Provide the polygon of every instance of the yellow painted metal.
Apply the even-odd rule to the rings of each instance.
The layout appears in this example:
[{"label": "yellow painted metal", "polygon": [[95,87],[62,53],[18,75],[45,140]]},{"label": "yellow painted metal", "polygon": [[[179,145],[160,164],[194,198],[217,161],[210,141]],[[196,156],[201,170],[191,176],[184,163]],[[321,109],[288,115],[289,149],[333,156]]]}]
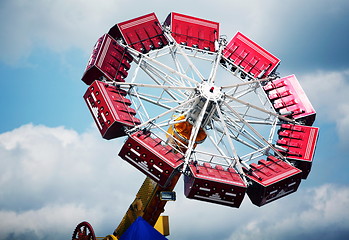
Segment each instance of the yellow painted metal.
[{"label": "yellow painted metal", "polygon": [[180,176],[180,172],[176,172],[173,176],[168,186],[162,187],[154,181],[147,176],[138,192],[135,199],[130,206],[119,225],[114,231],[113,235],[120,238],[122,235],[136,219],[136,218],[140,216],[152,226],[154,226],[160,215],[164,210],[165,205],[167,201],[161,201],[159,195],[161,191],[172,191],[177,183]]},{"label": "yellow painted metal", "polygon": [[165,236],[169,236],[170,235],[169,224],[169,217],[167,216],[160,216],[155,224],[154,228],[158,231],[163,235]]},{"label": "yellow painted metal", "polygon": [[[101,239],[106,240],[117,240],[119,239],[115,236],[113,235],[109,235]],[[102,238],[97,238],[97,240],[100,239]]]},{"label": "yellow painted metal", "polygon": [[[139,216],[140,216],[152,226],[158,221],[160,232],[166,236],[169,234],[169,226],[168,217],[158,218],[163,211],[167,201],[162,201],[160,198],[160,192],[165,191],[172,191],[177,183],[180,176],[180,172],[175,172],[172,176],[169,185],[164,187],[159,185],[147,176],[144,181],[135,198],[118,226],[112,235],[120,238],[122,235]],[[185,119],[185,116],[181,116],[176,119],[177,123],[176,123],[168,129],[168,141],[179,150],[179,149],[184,153],[188,144],[193,126],[189,122],[185,121],[179,122]],[[200,128],[196,139],[194,147],[205,140],[207,136],[204,130]],[[176,142],[179,141],[185,145],[183,146]]]}]

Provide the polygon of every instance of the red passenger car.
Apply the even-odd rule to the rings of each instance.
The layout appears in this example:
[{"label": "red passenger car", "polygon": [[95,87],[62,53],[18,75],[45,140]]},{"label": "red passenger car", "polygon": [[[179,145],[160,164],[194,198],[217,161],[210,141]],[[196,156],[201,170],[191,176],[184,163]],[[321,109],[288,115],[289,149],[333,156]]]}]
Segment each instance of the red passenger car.
[{"label": "red passenger car", "polygon": [[227,59],[231,60],[235,65],[240,67],[246,73],[251,74],[255,78],[262,78],[270,75],[276,68],[279,64],[280,60],[260,46],[241,33],[239,31],[232,39],[228,44],[223,51],[223,56]]},{"label": "red passenger car", "polygon": [[273,105],[276,111],[283,115],[289,116],[296,120],[300,121],[306,125],[311,126],[315,120],[316,113],[312,105],[298,81],[294,74],[289,76],[285,77],[271,81],[262,87],[267,93],[269,98],[273,103]]},{"label": "red passenger car", "polygon": [[280,146],[285,150],[280,152],[285,155],[290,161],[294,163],[297,168],[301,169],[303,173],[301,178],[306,179],[311,169],[313,159],[316,145],[318,137],[319,128],[307,126],[300,125],[286,124],[282,124],[280,130],[278,131],[279,139],[276,143]]},{"label": "red passenger car", "polygon": [[101,80],[104,76],[107,80],[119,82],[124,82],[130,68],[130,64],[133,60],[132,56],[121,46],[120,46],[110,35],[106,34],[99,38],[90,57],[89,61],[82,79],[89,86],[93,81],[97,80]]},{"label": "red passenger car", "polygon": [[227,206],[234,207],[238,208],[243,200],[246,190],[246,186],[243,180],[239,174],[232,168],[225,169],[221,166],[217,164],[214,168],[210,163],[203,163],[203,165],[191,164],[189,166],[190,171],[190,175],[185,177],[185,193],[186,197],[193,199],[210,202]]},{"label": "red passenger car", "polygon": [[207,20],[186,15],[172,12],[170,13],[165,21],[165,25],[170,27],[171,34],[177,43],[187,46],[205,50],[214,52],[217,50],[215,44],[219,38],[219,23]]},{"label": "red passenger car", "polygon": [[179,153],[169,145],[165,143],[160,139],[156,137],[152,136],[150,132],[139,131],[131,135],[127,140],[120,151],[119,156],[134,166],[149,177],[162,186],[166,186],[174,175],[181,174],[177,170],[183,163],[183,155]]},{"label": "red passenger car", "polygon": [[154,49],[158,49],[163,47],[168,44],[168,42],[164,35],[159,21],[154,12],[146,15],[133,19],[119,23],[112,27],[109,31],[110,35],[117,39],[123,39],[129,46],[142,53],[146,53]]},{"label": "red passenger car", "polygon": [[250,164],[251,169],[246,176],[252,181],[252,185],[248,186],[247,193],[253,204],[260,206],[264,205],[287,195],[296,191],[301,181],[302,171],[299,169],[290,165],[283,161],[272,156],[268,156],[267,160],[262,160],[258,161],[258,165],[254,163]]},{"label": "red passenger car", "polygon": [[140,120],[135,117],[136,111],[130,107],[131,101],[126,98],[126,92],[119,88],[100,81],[94,81],[87,90],[84,95],[84,99],[90,111],[93,116],[97,126],[103,138],[108,139],[116,138],[125,135],[125,128],[129,128],[134,126],[140,124]]}]

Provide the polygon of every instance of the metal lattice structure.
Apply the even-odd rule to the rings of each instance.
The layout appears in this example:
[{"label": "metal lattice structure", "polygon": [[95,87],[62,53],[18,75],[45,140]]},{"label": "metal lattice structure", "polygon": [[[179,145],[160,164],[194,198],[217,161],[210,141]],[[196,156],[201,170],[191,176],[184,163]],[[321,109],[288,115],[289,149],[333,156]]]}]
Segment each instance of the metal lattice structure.
[{"label": "metal lattice structure", "polygon": [[89,87],[84,98],[103,137],[109,139],[126,136],[126,141],[118,155],[148,176],[155,183],[162,188],[175,185],[172,180],[183,174],[185,182],[185,195],[190,198],[239,208],[246,192],[253,203],[261,206],[296,191],[302,179],[306,179],[310,171],[319,129],[312,126],[316,113],[295,76],[281,77],[276,72],[280,60],[243,34],[239,32],[229,41],[219,33],[219,23],[177,13],[171,13],[161,25],[155,14],[151,13],[134,19],[117,24],[98,40],[82,79]]}]

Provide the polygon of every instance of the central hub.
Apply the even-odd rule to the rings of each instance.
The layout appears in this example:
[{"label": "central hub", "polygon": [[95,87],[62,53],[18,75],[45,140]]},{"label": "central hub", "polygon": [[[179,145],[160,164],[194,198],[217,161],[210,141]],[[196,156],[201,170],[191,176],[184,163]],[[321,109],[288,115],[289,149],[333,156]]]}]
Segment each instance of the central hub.
[{"label": "central hub", "polygon": [[[207,82],[203,82],[197,87],[196,96],[199,96],[196,101],[192,103],[191,109],[187,114],[188,122],[193,125],[195,125],[198,119],[200,114],[203,114],[203,118],[201,120],[200,127],[204,128],[210,121],[211,118],[215,115],[216,111],[216,104],[222,104],[224,95],[221,88],[216,86],[212,83]],[[207,107],[203,110],[204,106],[208,101]]]},{"label": "central hub", "polygon": [[215,86],[214,84],[206,82],[203,82],[198,88],[199,91],[201,95],[202,96],[207,99],[213,101],[218,101],[222,99],[223,94],[221,90],[221,87]]}]

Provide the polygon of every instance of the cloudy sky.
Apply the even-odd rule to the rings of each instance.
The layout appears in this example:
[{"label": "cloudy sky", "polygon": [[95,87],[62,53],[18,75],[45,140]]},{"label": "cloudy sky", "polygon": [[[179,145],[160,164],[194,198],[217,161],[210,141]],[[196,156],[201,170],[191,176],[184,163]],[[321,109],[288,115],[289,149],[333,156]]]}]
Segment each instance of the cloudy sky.
[{"label": "cloudy sky", "polygon": [[349,163],[348,159],[349,139],[349,0],[284,0],[255,0],[237,1],[233,0],[197,1],[178,0],[174,1],[98,0],[0,0],[0,53],[1,92],[0,99],[2,103],[0,131],[0,239],[70,239],[72,231],[80,221],[87,220],[93,225],[98,236],[111,234],[121,219],[143,180],[144,176],[116,156],[124,139],[106,141],[101,138],[82,98],[87,86],[80,80],[92,48],[96,40],[116,23],[153,12],[163,21],[169,13],[173,11],[221,22],[221,33],[231,38],[237,31],[241,31],[281,59],[280,76],[286,76],[294,72],[318,113],[314,125],[321,129],[312,171],[296,193],[260,208],[252,205],[247,195],[239,210],[186,199],[183,195],[182,183],[176,187],[178,200],[167,205],[166,214],[170,215],[171,239],[239,240],[262,239],[349,239]]}]

